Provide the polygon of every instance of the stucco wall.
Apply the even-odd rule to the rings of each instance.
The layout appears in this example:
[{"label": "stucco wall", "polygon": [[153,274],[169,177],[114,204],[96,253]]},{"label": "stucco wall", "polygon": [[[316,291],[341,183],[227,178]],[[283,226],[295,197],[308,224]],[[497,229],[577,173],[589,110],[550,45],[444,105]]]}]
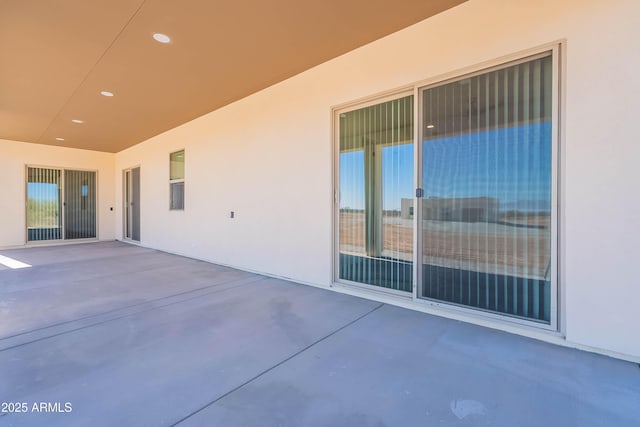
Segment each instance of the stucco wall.
[{"label": "stucco wall", "polygon": [[[640,91],[640,57],[638,49],[640,1],[571,0],[555,1],[470,0],[462,5],[301,74],[117,154],[115,171],[117,208],[116,235],[122,238],[122,168],[141,165],[141,225],[142,245],[322,286],[331,284],[332,242],[332,174],[331,107],[562,39],[566,41],[564,63],[561,178],[561,289],[562,331],[569,343],[640,358],[640,341],[637,336],[639,289],[634,268],[639,254],[635,238],[640,237],[637,193],[640,128],[636,122],[640,111],[635,98]],[[169,152],[186,149],[186,207],[184,212],[168,211]]]}]

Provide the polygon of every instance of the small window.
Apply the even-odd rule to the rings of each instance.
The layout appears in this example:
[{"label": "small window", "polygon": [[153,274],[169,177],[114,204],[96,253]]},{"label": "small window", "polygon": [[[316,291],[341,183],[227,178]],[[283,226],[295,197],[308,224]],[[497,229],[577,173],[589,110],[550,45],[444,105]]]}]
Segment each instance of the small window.
[{"label": "small window", "polygon": [[185,154],[183,150],[170,154],[170,210],[184,210],[184,160]]}]

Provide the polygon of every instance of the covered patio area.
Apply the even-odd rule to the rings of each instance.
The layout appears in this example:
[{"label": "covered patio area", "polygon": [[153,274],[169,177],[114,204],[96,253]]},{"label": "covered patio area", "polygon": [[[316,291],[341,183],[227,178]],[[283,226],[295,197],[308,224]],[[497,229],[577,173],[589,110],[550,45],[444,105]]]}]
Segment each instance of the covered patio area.
[{"label": "covered patio area", "polygon": [[[632,426],[640,421],[640,368],[635,364],[375,302],[118,242],[106,242],[0,251],[0,340],[0,425],[130,425],[134,426],[253,425],[299,426],[304,425],[358,426],[469,425],[482,426],[599,425]],[[27,411],[18,412],[8,403],[26,404]]]}]

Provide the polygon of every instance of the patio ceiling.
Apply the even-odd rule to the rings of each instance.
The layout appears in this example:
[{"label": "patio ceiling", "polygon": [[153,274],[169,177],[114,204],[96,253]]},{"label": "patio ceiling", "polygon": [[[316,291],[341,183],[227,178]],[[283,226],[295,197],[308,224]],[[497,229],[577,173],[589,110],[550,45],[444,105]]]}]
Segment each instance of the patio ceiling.
[{"label": "patio ceiling", "polygon": [[[315,1],[281,0],[262,1],[152,0],[47,0],[5,0],[0,6],[0,138],[13,140],[110,152],[117,152],[283,80],[312,67],[461,3],[466,0],[329,0]],[[171,43],[158,43],[151,37],[155,32],[171,36]],[[101,96],[101,91],[113,92],[113,97]]]}]

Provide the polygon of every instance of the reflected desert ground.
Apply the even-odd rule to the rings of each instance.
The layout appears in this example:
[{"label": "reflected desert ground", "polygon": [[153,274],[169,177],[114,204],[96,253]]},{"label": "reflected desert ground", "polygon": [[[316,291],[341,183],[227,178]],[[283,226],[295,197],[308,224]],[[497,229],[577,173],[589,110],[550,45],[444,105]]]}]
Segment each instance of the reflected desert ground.
[{"label": "reflected desert ground", "polygon": [[[423,263],[437,266],[535,279],[544,279],[548,274],[550,255],[550,216],[543,214],[501,216],[498,222],[464,222],[423,220]],[[385,214],[383,221],[383,248],[382,257],[411,261],[413,252],[413,220]],[[365,247],[365,221],[364,212],[340,212],[340,252],[356,255],[366,256]]]}]

